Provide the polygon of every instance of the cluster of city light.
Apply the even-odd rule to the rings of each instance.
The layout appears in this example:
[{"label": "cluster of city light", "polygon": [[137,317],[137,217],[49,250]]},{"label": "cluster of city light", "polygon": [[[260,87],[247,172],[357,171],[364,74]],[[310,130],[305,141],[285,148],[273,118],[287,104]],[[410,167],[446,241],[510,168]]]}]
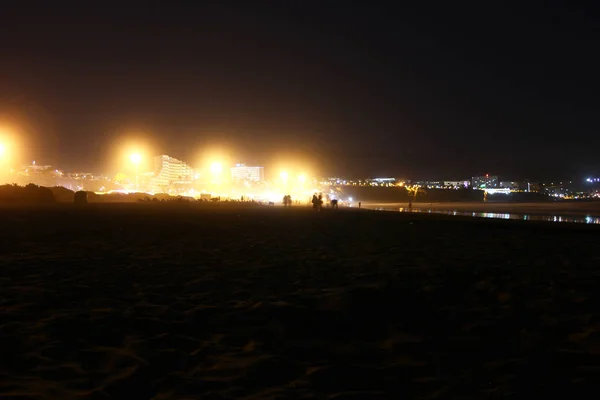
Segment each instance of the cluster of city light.
[{"label": "cluster of city light", "polygon": [[[280,202],[285,195],[290,195],[296,200],[303,201],[309,199],[312,194],[320,190],[306,163],[298,161],[297,155],[285,155],[274,164],[266,168],[270,173],[268,177],[262,176],[260,182],[256,180],[241,182],[232,178],[230,168],[235,165],[232,155],[236,152],[231,147],[212,144],[204,149],[189,165],[193,172],[190,188],[173,186],[173,193],[191,195],[198,197],[205,193],[215,196],[235,198],[253,198]],[[136,191],[150,193],[154,190],[148,184],[156,172],[155,157],[161,153],[158,147],[152,143],[152,138],[144,134],[135,135],[123,134],[108,149],[105,164],[100,166],[110,173],[111,181],[115,189],[130,193]],[[15,134],[15,130],[0,126],[0,173],[13,179],[13,174],[19,174],[20,163],[17,159],[21,143],[17,146],[17,139],[22,140],[21,135]]]},{"label": "cluster of city light", "polygon": [[[242,180],[234,179],[230,169],[235,165],[228,149],[212,147],[206,150],[195,160],[189,166],[194,173],[189,186],[180,187],[170,186],[168,193],[199,198],[203,196],[262,201],[281,203],[284,196],[291,196],[293,202],[308,203],[313,194],[323,192],[324,198],[333,198],[334,191],[324,190],[311,173],[311,169],[306,162],[299,161],[295,156],[289,155],[267,169],[270,173],[268,177],[262,176],[260,180]],[[156,185],[149,184],[156,175],[155,156],[161,154],[158,148],[142,138],[123,137],[113,144],[112,150],[107,158],[105,168],[111,172],[112,189],[104,186],[100,187],[98,193],[124,193],[141,192],[151,194],[164,193],[152,188]],[[14,144],[14,136],[2,134],[0,138],[0,166],[8,165],[7,160],[14,156],[17,148]],[[78,183],[76,189],[83,190],[85,183]]]},{"label": "cluster of city light", "polygon": [[[266,201],[278,203],[282,202],[284,196],[291,196],[293,201],[304,203],[309,201],[314,193],[322,193],[327,198],[335,195],[333,191],[327,190],[315,179],[308,162],[299,160],[296,155],[287,155],[266,168],[269,173],[266,178],[263,171],[260,179],[234,179],[231,168],[234,168],[232,150],[219,147],[211,147],[190,163],[189,168],[193,173],[188,186],[184,184],[170,185],[167,193],[196,197],[201,197],[206,194],[215,197],[250,200]],[[104,168],[111,173],[107,181],[112,188],[107,185],[99,185],[99,192],[105,193],[116,192],[123,193],[142,192],[150,194],[165,193],[156,189],[156,170],[157,157],[161,153],[158,148],[141,136],[136,137],[124,136],[114,143],[108,154]],[[11,179],[20,174],[16,158],[19,147],[15,140],[18,136],[13,135],[12,131],[0,130],[0,172],[8,171],[7,165],[13,170],[10,174]],[[83,190],[86,183],[77,183],[76,190]],[[35,170],[41,171],[44,166]]]},{"label": "cluster of city light", "polygon": [[[313,193],[320,191],[307,167],[301,163],[286,161],[272,168],[271,172],[278,171],[274,174],[270,174],[270,178],[259,182],[255,180],[249,181],[241,181],[234,179],[231,170],[235,165],[230,155],[232,151],[219,147],[213,146],[203,151],[195,161],[188,165],[194,170],[190,189],[177,189],[177,194],[195,197],[201,197],[206,194],[215,197],[241,199],[253,199],[280,203],[285,195],[290,195],[294,200],[303,201],[308,201]],[[139,178],[150,176],[158,170],[153,165],[153,172],[149,172],[155,157],[150,156],[150,147],[132,141],[118,147],[118,163],[113,163],[119,170],[114,180],[120,184],[127,192],[136,191],[153,194],[152,189]],[[135,174],[135,186],[129,177]]]}]

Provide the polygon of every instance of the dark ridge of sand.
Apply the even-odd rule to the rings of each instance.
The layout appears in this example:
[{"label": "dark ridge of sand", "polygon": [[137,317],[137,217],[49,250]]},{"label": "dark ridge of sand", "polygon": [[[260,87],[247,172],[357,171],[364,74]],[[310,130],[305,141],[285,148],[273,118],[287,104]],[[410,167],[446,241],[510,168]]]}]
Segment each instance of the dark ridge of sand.
[{"label": "dark ridge of sand", "polygon": [[184,207],[146,207],[134,204],[42,209],[0,209],[0,398],[65,399],[165,399],[169,398],[256,399],[545,398],[553,395],[581,398],[600,387],[600,231],[597,227],[464,219],[363,211],[315,212],[308,208]]}]

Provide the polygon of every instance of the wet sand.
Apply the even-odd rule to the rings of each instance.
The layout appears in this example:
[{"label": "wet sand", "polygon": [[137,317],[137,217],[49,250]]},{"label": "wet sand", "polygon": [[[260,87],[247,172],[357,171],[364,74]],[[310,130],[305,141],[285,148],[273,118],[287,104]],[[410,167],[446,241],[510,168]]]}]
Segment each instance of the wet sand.
[{"label": "wet sand", "polygon": [[134,204],[36,209],[0,209],[0,347],[0,398],[65,399],[165,399],[169,398],[256,399],[542,398],[556,395],[579,399],[600,387],[600,230],[596,227],[345,210],[316,212],[305,208],[282,208],[141,206]]}]

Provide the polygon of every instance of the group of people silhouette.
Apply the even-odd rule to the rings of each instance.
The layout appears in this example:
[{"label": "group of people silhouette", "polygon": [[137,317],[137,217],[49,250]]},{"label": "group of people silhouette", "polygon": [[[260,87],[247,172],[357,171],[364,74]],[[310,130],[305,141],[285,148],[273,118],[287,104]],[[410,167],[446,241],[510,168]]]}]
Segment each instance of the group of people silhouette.
[{"label": "group of people silhouette", "polygon": [[315,193],[312,198],[312,200],[313,208],[316,210],[321,210],[322,208],[323,201],[322,194],[319,193],[318,195]]},{"label": "group of people silhouette", "polygon": [[[318,193],[320,194],[315,193],[312,198],[313,209],[320,210],[322,209],[323,202],[323,198],[322,194]],[[330,202],[330,207],[333,209],[338,209],[338,200],[336,199],[331,199]]]},{"label": "group of people silhouette", "polygon": [[[311,203],[312,203],[314,209],[319,211],[322,209],[324,200],[323,199],[323,195],[320,193],[315,193],[312,197]],[[283,198],[283,203],[284,207],[292,207],[292,200],[291,195],[285,195]],[[333,209],[338,209],[338,199],[330,199],[330,207]],[[360,202],[359,207],[360,209]]]}]

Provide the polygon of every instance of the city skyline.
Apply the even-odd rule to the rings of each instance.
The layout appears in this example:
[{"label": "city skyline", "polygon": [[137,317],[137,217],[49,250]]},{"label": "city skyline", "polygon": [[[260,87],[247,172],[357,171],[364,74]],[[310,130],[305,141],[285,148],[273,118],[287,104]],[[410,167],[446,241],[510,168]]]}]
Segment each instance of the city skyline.
[{"label": "city skyline", "polygon": [[[289,162],[282,169],[271,171],[267,180],[264,166],[231,163],[232,157],[222,153],[208,153],[200,168],[194,168],[185,161],[164,154],[156,155],[148,151],[140,152],[145,146],[138,144],[120,152],[126,167],[113,176],[100,176],[88,173],[65,172],[50,165],[34,163],[6,171],[4,178],[8,184],[15,183],[23,185],[33,184],[48,187],[60,186],[75,191],[82,190],[102,194],[117,192],[122,193],[142,193],[150,195],[164,194],[197,198],[240,199],[277,202],[285,195],[294,198],[310,197],[314,193],[324,193],[329,199],[337,198],[352,187],[400,187],[409,196],[439,190],[445,191],[447,196],[454,196],[447,191],[471,189],[467,192],[461,192],[459,196],[477,196],[478,192],[483,194],[484,202],[488,195],[507,195],[520,194],[548,196],[546,198],[575,200],[594,199],[600,197],[599,178],[591,177],[577,181],[538,182],[529,180],[512,180],[489,174],[475,176],[462,180],[417,180],[386,177],[356,179],[341,177],[309,175],[305,169]],[[352,196],[346,194],[346,201],[352,202]],[[388,196],[380,192],[378,196]]]},{"label": "city skyline", "polygon": [[[356,182],[363,181],[382,181],[393,180],[411,183],[427,182],[433,186],[437,182],[442,186],[470,186],[475,180],[480,179],[485,182],[489,180],[496,183],[483,186],[500,188],[518,182],[534,182],[548,184],[588,184],[596,184],[600,182],[600,178],[592,175],[583,175],[575,178],[558,176],[548,179],[536,179],[520,178],[503,174],[474,174],[464,177],[449,177],[445,174],[438,174],[432,178],[424,179],[420,177],[412,177],[404,175],[388,177],[369,175],[364,174],[360,176],[339,175],[323,173],[310,176],[314,179],[325,179]],[[257,182],[277,179],[283,171],[287,171],[286,167],[274,168],[256,164],[248,164],[238,161],[234,163],[228,162],[217,162],[220,173],[230,176],[230,181],[245,180],[234,170],[239,169],[257,170],[251,172],[246,179]],[[147,160],[152,167],[139,170],[140,174],[154,173],[160,169],[156,167],[158,159],[169,159],[176,163],[181,163],[184,168],[189,168],[190,174],[196,175],[196,180],[201,175],[211,175],[211,169],[215,167],[215,163],[197,167],[192,166],[188,161],[166,154],[160,154],[144,157],[137,153],[131,153],[127,159],[136,156],[137,160],[126,168],[130,173],[142,159]],[[15,172],[32,167],[38,170],[48,170],[65,175],[82,176],[87,175],[113,179],[114,175],[124,173],[120,170],[109,174],[104,171],[96,172],[85,170],[66,170],[57,165],[40,163],[33,159],[31,163],[22,163],[11,170]],[[472,187],[481,187],[480,182]],[[264,173],[266,168],[270,174]],[[298,175],[297,167],[294,172]],[[291,167],[293,163],[286,164]],[[298,174],[306,176],[303,172]]]}]

